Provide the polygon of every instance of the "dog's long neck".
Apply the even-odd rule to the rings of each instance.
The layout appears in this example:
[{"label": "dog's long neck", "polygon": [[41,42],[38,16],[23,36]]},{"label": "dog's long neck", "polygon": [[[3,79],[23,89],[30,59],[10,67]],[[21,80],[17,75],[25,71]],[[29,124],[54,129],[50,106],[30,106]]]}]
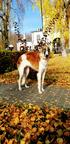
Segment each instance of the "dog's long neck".
[{"label": "dog's long neck", "polygon": [[39,55],[41,60],[46,60],[46,58],[44,54],[40,52]]}]

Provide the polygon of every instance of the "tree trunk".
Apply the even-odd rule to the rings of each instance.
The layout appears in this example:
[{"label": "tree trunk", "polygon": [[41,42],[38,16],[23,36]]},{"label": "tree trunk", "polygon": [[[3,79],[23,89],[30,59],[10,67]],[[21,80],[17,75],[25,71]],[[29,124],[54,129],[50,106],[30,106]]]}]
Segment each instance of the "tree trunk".
[{"label": "tree trunk", "polygon": [[70,48],[70,17],[69,19],[69,50]]},{"label": "tree trunk", "polygon": [[2,2],[2,7],[3,15],[2,22],[3,24],[2,35],[3,47],[6,48],[7,48],[9,44],[8,33],[9,22],[10,8],[11,0],[6,0]]}]

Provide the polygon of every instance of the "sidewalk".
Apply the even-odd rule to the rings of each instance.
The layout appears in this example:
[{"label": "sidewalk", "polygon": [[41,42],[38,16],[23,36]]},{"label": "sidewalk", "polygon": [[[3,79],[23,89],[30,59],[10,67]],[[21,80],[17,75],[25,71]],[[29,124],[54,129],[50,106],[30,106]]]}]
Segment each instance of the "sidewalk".
[{"label": "sidewalk", "polygon": [[33,83],[29,86],[31,87],[27,89],[23,87],[23,89],[20,93],[20,91],[18,91],[18,87],[17,84],[0,84],[0,102],[9,102],[13,103],[18,102],[28,103],[37,104],[41,106],[45,103],[47,102],[49,106],[56,106],[61,108],[62,107],[66,109],[70,109],[70,89],[67,89],[55,86],[50,85],[48,86],[45,85],[45,91],[42,95],[38,94],[37,87],[37,83]]}]

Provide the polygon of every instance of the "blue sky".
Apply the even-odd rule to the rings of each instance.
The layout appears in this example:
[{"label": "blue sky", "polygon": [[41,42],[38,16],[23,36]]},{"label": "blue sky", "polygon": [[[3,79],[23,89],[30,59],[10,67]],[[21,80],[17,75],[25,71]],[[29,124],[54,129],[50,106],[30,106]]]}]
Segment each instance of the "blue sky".
[{"label": "blue sky", "polygon": [[[18,22],[19,24],[20,31],[23,35],[23,33],[28,33],[32,31],[36,31],[38,29],[42,28],[41,18],[41,14],[38,8],[35,6],[35,8],[33,9],[31,4],[28,2],[27,4],[27,0],[25,0],[24,4],[25,8],[25,11],[23,15],[21,13],[17,8],[16,2],[17,1],[13,0],[12,8],[13,6],[15,10],[16,8],[16,13],[18,13],[18,17],[19,17],[22,19],[21,21],[17,19],[15,12],[13,10],[11,11],[12,21],[20,21]],[[20,16],[21,14],[23,16],[20,17]],[[12,29],[13,30],[14,30],[13,26]]]}]

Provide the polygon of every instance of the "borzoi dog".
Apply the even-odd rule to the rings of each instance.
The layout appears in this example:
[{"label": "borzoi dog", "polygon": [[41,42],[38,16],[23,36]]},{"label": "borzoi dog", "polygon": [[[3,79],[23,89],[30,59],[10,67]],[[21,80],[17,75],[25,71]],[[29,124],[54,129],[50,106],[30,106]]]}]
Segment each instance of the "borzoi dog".
[{"label": "borzoi dog", "polygon": [[26,79],[29,73],[29,68],[31,68],[38,72],[37,74],[38,86],[38,90],[40,94],[44,91],[43,84],[44,84],[44,80],[47,67],[47,66],[49,55],[50,52],[48,47],[46,48],[42,48],[38,51],[27,52],[27,53],[21,55],[19,58],[17,62],[17,66],[19,74],[19,78],[18,83],[19,90],[22,90],[21,85],[24,84],[27,89],[28,86],[26,84]]}]

